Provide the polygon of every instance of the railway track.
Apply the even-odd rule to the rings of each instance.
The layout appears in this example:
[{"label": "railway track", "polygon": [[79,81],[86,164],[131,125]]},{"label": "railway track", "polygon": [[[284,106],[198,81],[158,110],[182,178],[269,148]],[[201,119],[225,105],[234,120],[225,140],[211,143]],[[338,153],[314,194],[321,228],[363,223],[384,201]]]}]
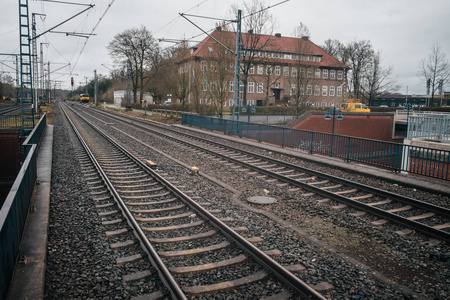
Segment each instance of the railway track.
[{"label": "railway track", "polygon": [[288,162],[255,153],[257,151],[247,151],[205,138],[181,132],[164,126],[160,126],[135,119],[131,120],[104,112],[96,110],[96,112],[118,121],[124,122],[136,128],[150,132],[163,138],[203,152],[210,156],[222,159],[268,177],[269,181],[275,181],[280,185],[284,185],[291,191],[300,191],[303,198],[316,197],[317,202],[330,202],[333,207],[337,209],[352,208],[352,216],[359,217],[368,213],[378,218],[372,224],[380,226],[390,222],[398,224],[405,228],[395,231],[399,234],[406,235],[416,232],[420,232],[430,237],[440,240],[450,241],[450,212],[448,208],[436,205],[376,188],[366,184],[359,183],[302,167]]},{"label": "railway track", "polygon": [[6,115],[11,114],[11,113],[16,111],[20,111],[21,107],[18,105],[4,105],[0,106],[0,115]]},{"label": "railway track", "polygon": [[[189,197],[187,192],[153,169],[144,159],[133,154],[116,142],[104,132],[80,116],[84,121],[75,120],[71,111],[63,109],[83,147],[83,151],[79,151],[79,160],[97,206],[98,214],[103,220],[104,225],[110,227],[106,234],[113,240],[111,246],[120,253],[116,263],[131,264],[146,259],[151,263],[153,269],[142,263],[138,271],[124,276],[125,281],[142,281],[157,273],[163,284],[172,298],[180,299],[201,294],[221,293],[221,297],[230,297],[229,291],[246,285],[253,291],[265,291],[259,297],[270,295],[281,298],[296,297],[308,299],[325,299],[293,274],[288,270],[296,271],[301,267],[294,265],[283,267],[270,257],[279,255],[278,251],[263,252],[254,245],[263,241],[256,237],[244,237],[237,233],[247,231],[243,227],[233,228],[226,225],[229,219],[224,216],[220,218],[214,215],[223,215],[222,211],[204,209],[209,206],[207,202]],[[149,298],[166,294],[163,289],[158,290],[158,285],[148,284],[143,290]],[[193,276],[194,273],[207,274],[200,277]]]}]

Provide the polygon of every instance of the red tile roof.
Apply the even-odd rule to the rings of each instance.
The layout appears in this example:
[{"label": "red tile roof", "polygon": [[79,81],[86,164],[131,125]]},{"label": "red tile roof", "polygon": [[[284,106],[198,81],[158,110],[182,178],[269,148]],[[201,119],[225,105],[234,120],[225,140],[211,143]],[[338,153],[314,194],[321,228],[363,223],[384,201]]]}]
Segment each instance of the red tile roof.
[{"label": "red tile roof", "polygon": [[[292,37],[277,37],[273,35],[260,35],[258,45],[264,45],[262,51],[268,51],[288,53],[298,53],[298,43],[300,38]],[[343,68],[344,64],[318,46],[308,39],[303,41],[302,48],[310,50],[305,54],[322,56],[321,62],[313,61],[305,61],[306,64],[317,66],[324,66],[338,68]],[[194,52],[189,56],[200,57],[211,57],[211,53],[207,47],[217,43],[208,35],[205,39],[196,46]],[[234,42],[231,50],[235,51],[236,32],[222,31],[215,30],[211,35],[212,36],[221,42],[225,42],[223,40],[233,41]],[[292,63],[293,60],[284,59],[266,58],[262,58],[259,60],[266,62],[288,63]],[[249,37],[249,33],[242,33],[242,43],[245,51],[245,44]]]}]

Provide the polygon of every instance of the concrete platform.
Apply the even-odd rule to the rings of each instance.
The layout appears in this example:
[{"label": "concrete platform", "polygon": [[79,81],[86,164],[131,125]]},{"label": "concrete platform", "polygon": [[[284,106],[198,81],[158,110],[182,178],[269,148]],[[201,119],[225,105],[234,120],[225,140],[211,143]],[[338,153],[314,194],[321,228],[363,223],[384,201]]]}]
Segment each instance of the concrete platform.
[{"label": "concrete platform", "polygon": [[50,192],[52,161],[53,131],[53,125],[46,125],[39,148],[37,152],[37,183],[34,189],[30,207],[19,252],[20,259],[16,266],[9,293],[7,299],[15,300],[20,299],[43,299],[44,295],[45,273],[48,230],[50,199]]}]

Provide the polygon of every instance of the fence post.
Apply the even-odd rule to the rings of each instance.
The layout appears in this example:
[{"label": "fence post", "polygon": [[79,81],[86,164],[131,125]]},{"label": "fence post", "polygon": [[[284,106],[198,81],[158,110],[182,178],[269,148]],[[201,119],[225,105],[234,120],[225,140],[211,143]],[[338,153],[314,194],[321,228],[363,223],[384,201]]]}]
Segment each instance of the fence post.
[{"label": "fence post", "polygon": [[261,143],[262,128],[262,126],[260,123],[259,128],[259,142]]},{"label": "fence post", "polygon": [[350,140],[351,142],[351,138],[350,137],[346,138],[348,139],[347,148],[347,161],[350,161],[350,156],[351,144]]},{"label": "fence post", "polygon": [[285,130],[286,129],[282,128],[282,145],[281,143],[282,148],[284,148],[285,140]]},{"label": "fence post", "polygon": [[311,132],[310,147],[310,151],[309,151],[312,155],[313,153],[313,144],[314,136],[314,132]]}]

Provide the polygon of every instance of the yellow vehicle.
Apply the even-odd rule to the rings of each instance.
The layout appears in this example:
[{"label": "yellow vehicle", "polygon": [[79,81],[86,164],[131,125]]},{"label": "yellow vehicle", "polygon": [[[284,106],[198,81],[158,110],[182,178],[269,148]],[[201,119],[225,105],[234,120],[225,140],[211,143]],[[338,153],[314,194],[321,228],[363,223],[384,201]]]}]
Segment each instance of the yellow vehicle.
[{"label": "yellow vehicle", "polygon": [[80,94],[80,102],[83,103],[88,103],[90,98],[89,99],[89,95],[87,94]]},{"label": "yellow vehicle", "polygon": [[350,101],[346,103],[342,103],[340,109],[344,112],[370,112],[370,109],[365,105],[361,103],[359,103],[359,99],[358,98],[357,103],[354,103],[351,98]]}]

